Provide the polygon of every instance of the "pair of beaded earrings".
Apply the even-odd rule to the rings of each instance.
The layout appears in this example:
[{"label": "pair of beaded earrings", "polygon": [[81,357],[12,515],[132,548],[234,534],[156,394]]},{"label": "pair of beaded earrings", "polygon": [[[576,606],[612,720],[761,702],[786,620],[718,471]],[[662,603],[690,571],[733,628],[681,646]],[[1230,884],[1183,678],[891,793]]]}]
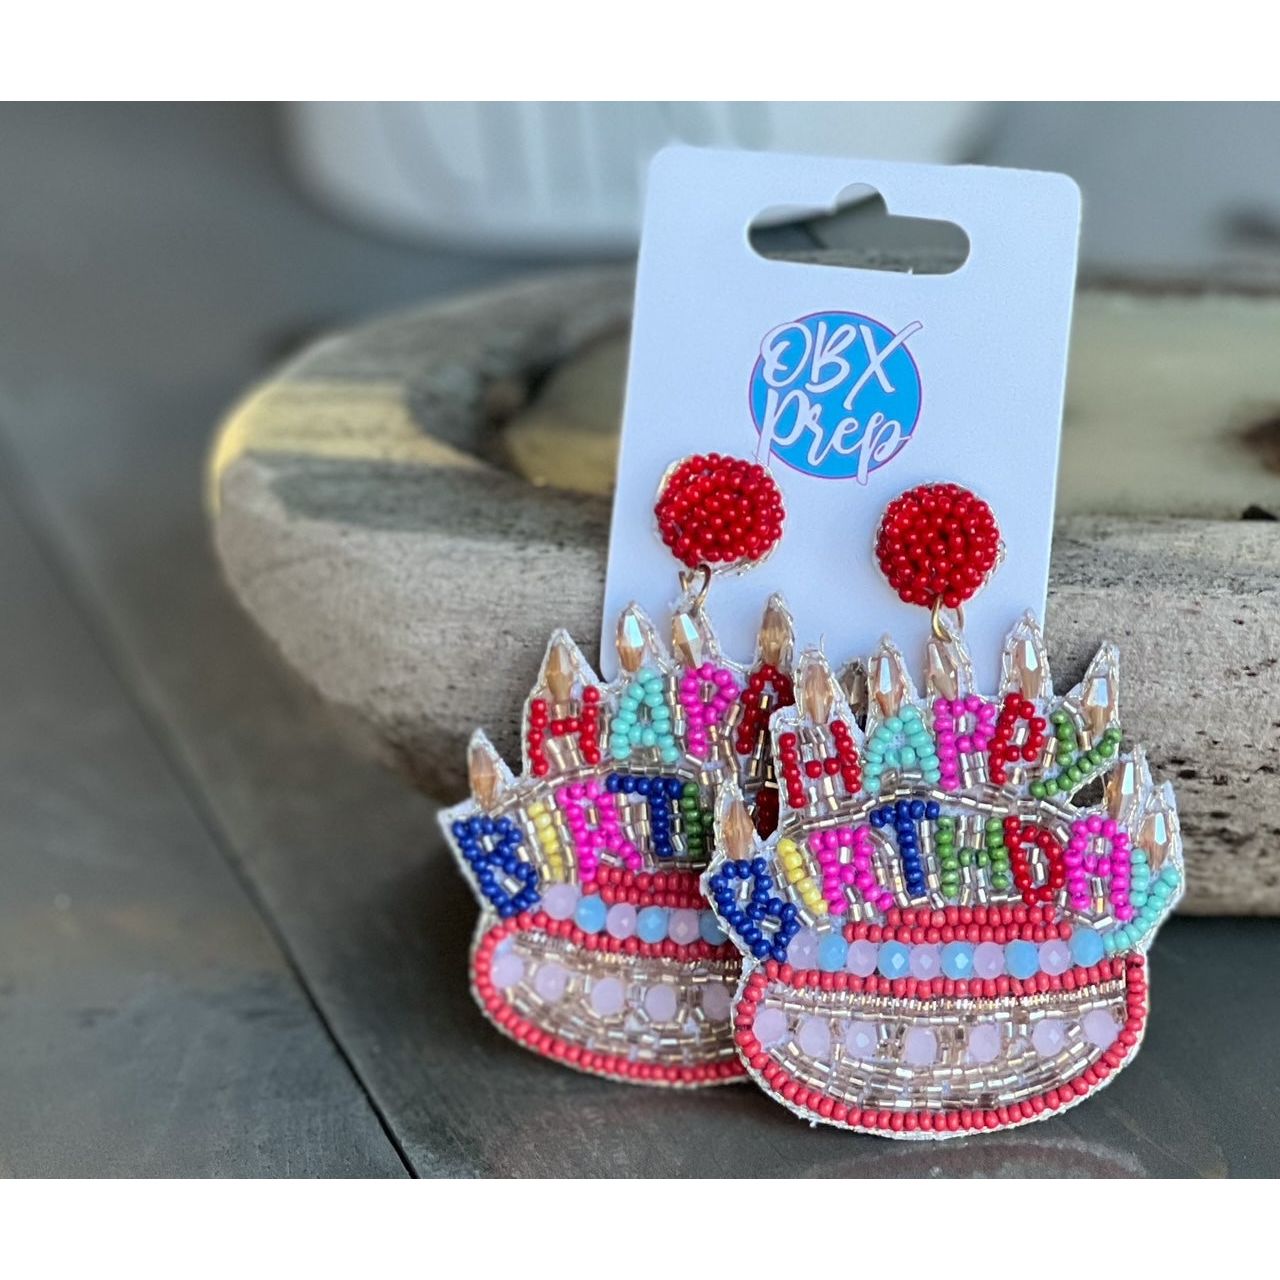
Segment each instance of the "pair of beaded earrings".
[{"label": "pair of beaded earrings", "polygon": [[470,956],[473,994],[491,1023],[521,1045],[571,1068],[617,1080],[686,1088],[748,1077],[803,1119],[900,1138],[938,1138],[1029,1123],[1081,1102],[1133,1057],[1148,1015],[1146,950],[1183,891],[1182,850],[1172,788],[1154,784],[1141,749],[1120,750],[1117,649],[1105,643],[1071,692],[1055,696],[1040,629],[1029,613],[1008,634],[997,696],[979,694],[962,634],[963,608],[999,564],[1003,545],[989,504],[956,484],[920,485],[889,503],[875,536],[875,559],[900,599],[932,610],[922,696],[892,641],[835,672],[820,648],[796,650],[792,620],[779,595],[766,601],[752,661],[740,665],[721,653],[704,606],[714,574],[758,565],[780,541],[785,515],[781,492],[764,465],[712,454],[682,459],[663,476],[655,509],[659,535],[683,567],[667,648],[635,604],[617,621],[618,680],[603,682],[565,631],[553,634],[523,718],[523,773],[517,779],[480,731],[468,748],[472,799],[442,814],[442,827],[483,909]]}]

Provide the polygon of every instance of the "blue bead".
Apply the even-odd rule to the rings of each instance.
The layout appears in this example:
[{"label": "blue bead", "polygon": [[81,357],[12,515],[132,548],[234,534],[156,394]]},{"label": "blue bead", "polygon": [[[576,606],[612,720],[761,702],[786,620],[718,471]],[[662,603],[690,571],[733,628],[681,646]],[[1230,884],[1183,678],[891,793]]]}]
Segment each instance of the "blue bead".
[{"label": "blue bead", "polygon": [[843,938],[837,933],[832,933],[823,938],[818,948],[818,964],[821,969],[828,972],[835,972],[843,969],[846,960],[848,948]]},{"label": "blue bead", "polygon": [[1009,974],[1013,977],[1022,980],[1032,977],[1040,970],[1038,948],[1034,943],[1024,940],[1016,940],[1007,944],[1005,951],[1005,964]]},{"label": "blue bead", "polygon": [[726,935],[714,912],[704,911],[699,914],[699,930],[701,939],[709,944],[715,945],[726,941]]},{"label": "blue bead", "polygon": [[763,858],[756,858],[751,861],[751,869],[757,878],[763,878],[767,876],[768,868],[768,862]]},{"label": "blue bead", "polygon": [[586,932],[596,933],[604,928],[607,911],[607,907],[601,896],[593,894],[581,897],[575,907],[574,918],[577,925]]},{"label": "blue bead", "polygon": [[916,799],[911,802],[910,809],[910,814],[913,820],[919,820],[925,817],[926,813],[926,808],[924,800]]},{"label": "blue bead", "polygon": [[941,815],[941,808],[939,803],[935,801],[929,801],[926,806],[926,817],[931,820],[935,820]]},{"label": "blue bead", "polygon": [[952,942],[943,946],[941,954],[941,964],[945,977],[957,980],[967,980],[973,976],[973,946],[966,942]]},{"label": "blue bead", "polygon": [[894,806],[894,811],[897,818],[900,822],[910,817],[911,813],[911,802],[906,799],[899,799]]},{"label": "blue bead", "polygon": [[605,783],[606,790],[612,793],[616,793],[622,790],[623,782],[622,778],[617,773],[611,773],[606,776]]},{"label": "blue bead", "polygon": [[1069,941],[1071,955],[1075,964],[1087,967],[1097,964],[1104,954],[1104,945],[1101,935],[1094,929],[1087,927],[1074,928]]},{"label": "blue bead", "polygon": [[884,811],[880,809],[876,809],[871,812],[870,817],[871,825],[875,828],[882,828],[885,824],[885,818]]},{"label": "blue bead", "polygon": [[666,792],[669,798],[674,799],[679,799],[683,791],[683,782],[680,778],[671,777],[666,780]]},{"label": "blue bead", "polygon": [[663,941],[667,935],[669,912],[664,908],[651,906],[641,909],[637,916],[637,934],[644,942],[655,943]]},{"label": "blue bead", "polygon": [[909,969],[909,949],[905,944],[891,940],[881,944],[878,956],[878,969],[884,977],[893,979],[907,976]]}]

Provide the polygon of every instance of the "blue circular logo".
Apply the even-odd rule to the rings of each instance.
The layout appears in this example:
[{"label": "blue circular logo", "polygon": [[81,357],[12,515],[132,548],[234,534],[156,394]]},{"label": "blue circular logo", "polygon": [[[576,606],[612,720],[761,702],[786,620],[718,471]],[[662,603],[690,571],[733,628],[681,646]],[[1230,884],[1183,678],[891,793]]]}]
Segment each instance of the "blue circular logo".
[{"label": "blue circular logo", "polygon": [[901,450],[917,425],[922,399],[920,375],[905,342],[923,327],[915,321],[896,333],[871,317],[845,312],[822,312],[780,325],[765,336],[751,378],[750,403],[753,420],[763,441],[759,456],[766,460],[770,453],[793,468],[820,478],[856,479],[865,485],[871,472],[886,464]]}]

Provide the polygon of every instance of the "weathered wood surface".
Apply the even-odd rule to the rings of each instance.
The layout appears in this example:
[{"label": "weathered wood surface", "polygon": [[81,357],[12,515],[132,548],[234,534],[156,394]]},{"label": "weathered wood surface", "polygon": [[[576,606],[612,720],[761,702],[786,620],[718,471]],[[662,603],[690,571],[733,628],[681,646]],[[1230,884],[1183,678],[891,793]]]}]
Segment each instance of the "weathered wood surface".
[{"label": "weathered wood surface", "polygon": [[168,762],[6,499],[0,496],[0,589],[7,619],[0,640],[5,696],[0,728],[0,810],[4,824],[0,936],[0,1174],[11,1176],[206,1176],[234,1169],[242,1175],[393,1175],[404,1170],[371,1105],[326,1033],[275,940],[225,861]]},{"label": "weathered wood surface", "polygon": [[[609,510],[606,496],[533,486],[509,470],[495,418],[512,412],[537,376],[627,320],[629,276],[617,271],[593,271],[528,282],[381,321],[320,345],[257,390],[226,422],[212,461],[216,540],[229,579],[242,601],[291,663],[333,701],[360,713],[425,791],[452,797],[463,791],[463,743],[477,722],[514,758],[518,715],[551,627],[566,624],[591,652],[597,634]],[[1195,402],[1178,420],[1176,463],[1144,483],[1145,459],[1161,456],[1157,435],[1142,448],[1099,390],[1120,380],[1113,348],[1127,326],[1143,331],[1142,300],[1082,297],[1079,326],[1094,318],[1102,337],[1080,339],[1082,392],[1069,402],[1063,474],[1072,477],[1055,537],[1047,629],[1059,685],[1066,688],[1105,637],[1122,645],[1126,730],[1148,747],[1156,771],[1177,781],[1189,846],[1189,911],[1280,912],[1280,769],[1274,765],[1280,732],[1280,523],[1238,519],[1245,505],[1278,504],[1280,481],[1236,442],[1244,420],[1280,393],[1280,369],[1250,365],[1242,398],[1223,400],[1205,438],[1217,440],[1233,480],[1224,488],[1204,481],[1210,445],[1187,445],[1206,400],[1195,394],[1195,354],[1175,345],[1220,320],[1247,329],[1239,310],[1265,305],[1258,299],[1162,299],[1158,306],[1190,308],[1181,326],[1158,317],[1155,347],[1140,346],[1136,367],[1147,386],[1158,387],[1162,349],[1169,388],[1151,393],[1172,414],[1179,394]],[[1127,414],[1142,398],[1132,391],[1122,403]],[[1158,489],[1161,505],[1135,500]]]}]

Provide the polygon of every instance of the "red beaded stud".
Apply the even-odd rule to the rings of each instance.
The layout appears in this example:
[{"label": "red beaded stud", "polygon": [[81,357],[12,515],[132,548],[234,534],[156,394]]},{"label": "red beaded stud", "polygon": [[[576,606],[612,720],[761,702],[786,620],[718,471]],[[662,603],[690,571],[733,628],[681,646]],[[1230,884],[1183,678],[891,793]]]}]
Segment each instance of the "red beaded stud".
[{"label": "red beaded stud", "polygon": [[785,511],[779,486],[763,465],[714,453],[689,457],[676,464],[665,477],[654,509],[663,542],[682,563],[693,570],[700,566],[747,567],[764,559],[780,541]]},{"label": "red beaded stud", "polygon": [[876,536],[875,551],[880,568],[903,602],[931,608],[940,603],[949,609],[957,609],[981,588],[995,566],[1000,550],[1000,532],[989,504],[958,484],[919,485],[895,498],[885,510]]}]

